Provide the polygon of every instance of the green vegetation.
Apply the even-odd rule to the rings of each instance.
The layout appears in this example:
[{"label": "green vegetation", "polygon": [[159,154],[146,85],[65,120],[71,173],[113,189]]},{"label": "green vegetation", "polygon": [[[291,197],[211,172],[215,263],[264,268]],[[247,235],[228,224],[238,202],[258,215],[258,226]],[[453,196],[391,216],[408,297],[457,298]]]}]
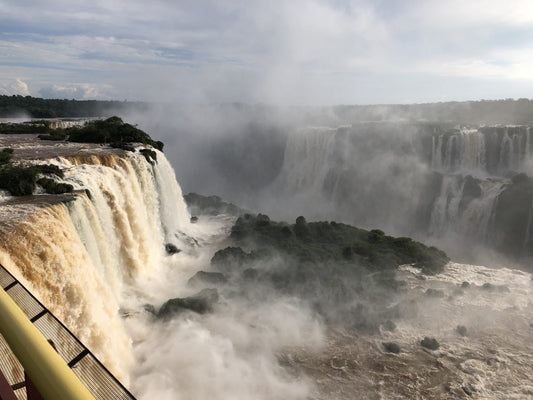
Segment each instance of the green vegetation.
[{"label": "green vegetation", "polygon": [[48,134],[42,134],[38,135],[38,138],[42,140],[48,140],[57,141],[66,140],[67,136],[67,132],[63,129],[58,129],[60,128],[51,130]]},{"label": "green vegetation", "polygon": [[137,102],[107,101],[85,100],[83,101],[63,99],[45,99],[28,96],[12,95],[14,96],[0,95],[0,117],[9,117],[22,112],[29,114],[33,118],[81,117],[89,117],[108,116],[112,112],[116,112],[134,109],[141,110],[145,110],[148,104]]},{"label": "green vegetation", "polygon": [[[400,304],[393,308],[389,307],[394,296],[402,292],[404,284],[395,278],[398,265],[411,264],[428,274],[439,273],[449,260],[445,253],[433,247],[429,247],[405,237],[394,238],[377,229],[369,231],[337,222],[307,222],[304,217],[298,217],[294,224],[272,221],[264,214],[253,215],[245,214],[236,220],[230,235],[233,245],[215,253],[211,261],[216,279],[204,279],[205,285],[216,286],[223,291],[222,282],[233,283],[247,298],[257,292],[257,285],[285,294],[307,300],[326,320],[343,324],[348,327],[368,332],[375,332],[381,324],[386,327],[394,326],[390,318],[409,317],[417,314],[416,306],[411,304]],[[203,282],[199,275],[192,279],[197,286]]]},{"label": "green vegetation", "polygon": [[48,134],[52,132],[52,129],[48,127],[48,124],[42,121],[38,121],[38,123],[31,122],[17,123],[0,123],[0,134]]},{"label": "green vegetation", "polygon": [[147,161],[152,164],[157,161],[157,153],[150,149],[146,148],[144,149],[140,149],[140,153],[144,156]]},{"label": "green vegetation", "polygon": [[153,147],[161,151],[163,148],[163,142],[152,140],[148,134],[132,125],[124,122],[121,118],[114,116],[107,119],[94,121],[89,123],[82,127],[72,127],[65,130],[69,136],[69,140],[73,142],[94,143],[103,143],[116,144],[120,145],[126,143],[142,143]]},{"label": "green vegetation", "polygon": [[51,165],[33,165],[11,164],[7,164],[0,167],[0,189],[4,189],[9,191],[11,195],[16,196],[32,195],[35,189],[37,182],[37,178],[39,174],[52,174],[60,177],[64,176],[62,172],[57,166]]},{"label": "green vegetation", "polygon": [[10,162],[13,156],[13,149],[9,148],[4,148],[0,153],[0,165],[6,164]]},{"label": "green vegetation", "polygon": [[37,184],[44,188],[47,194],[58,194],[69,193],[73,191],[73,186],[69,184],[63,183],[57,183],[52,179],[46,178],[42,178],[37,181]]},{"label": "green vegetation", "polygon": [[373,271],[389,270],[403,264],[413,264],[427,274],[432,274],[440,272],[449,259],[443,252],[433,247],[428,247],[407,237],[400,237],[396,238],[386,235],[379,229],[368,231],[344,224],[333,222],[317,222],[307,223],[304,217],[298,217],[295,224],[291,225],[284,223],[270,221],[268,216],[261,214],[255,215],[246,214],[237,220],[232,228],[231,236],[236,242],[246,245],[254,244],[264,249],[274,249],[292,256],[302,262],[331,262],[346,263]]}]

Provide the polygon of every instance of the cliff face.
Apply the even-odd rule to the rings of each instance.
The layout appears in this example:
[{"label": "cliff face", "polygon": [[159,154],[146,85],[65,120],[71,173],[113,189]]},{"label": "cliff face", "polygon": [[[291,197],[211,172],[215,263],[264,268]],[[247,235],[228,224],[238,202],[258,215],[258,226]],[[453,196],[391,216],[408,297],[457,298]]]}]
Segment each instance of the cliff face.
[{"label": "cliff face", "polygon": [[157,161],[150,164],[142,154],[110,151],[98,147],[94,152],[76,147],[64,152],[53,146],[57,154],[65,155],[46,161],[60,167],[65,173],[63,181],[75,186],[75,194],[56,196],[42,194],[21,198],[14,198],[4,195],[0,204],[0,262],[24,284],[84,342],[119,377],[127,377],[132,358],[130,341],[119,317],[119,309],[129,283],[156,273],[161,266],[166,243],[171,243],[178,247],[183,247],[180,241],[189,224],[189,216],[173,171],[163,154],[157,151]]},{"label": "cliff face", "polygon": [[[264,200],[260,207],[279,218],[294,219],[299,213],[315,219],[337,219],[370,229],[377,227],[393,234],[414,236],[444,246],[450,253],[472,262],[487,262],[472,255],[472,246],[490,248],[521,262],[530,254],[530,221],[531,197],[525,194],[529,189],[518,190],[511,178],[519,173],[524,174],[524,182],[529,181],[533,173],[533,145],[531,128],[527,126],[459,127],[443,124],[421,123],[359,123],[351,126],[335,128],[306,128],[293,131],[288,136],[282,165],[276,178],[262,193]],[[271,206],[273,198],[284,203],[284,207]]]}]

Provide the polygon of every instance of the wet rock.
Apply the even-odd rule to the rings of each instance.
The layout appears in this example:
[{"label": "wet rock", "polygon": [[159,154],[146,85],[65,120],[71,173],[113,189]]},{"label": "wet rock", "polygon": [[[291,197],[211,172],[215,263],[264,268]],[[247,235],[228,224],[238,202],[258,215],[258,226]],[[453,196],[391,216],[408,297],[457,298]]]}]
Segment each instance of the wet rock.
[{"label": "wet rock", "polygon": [[386,351],[391,353],[398,354],[399,354],[401,350],[399,345],[397,343],[391,342],[382,342],[382,344]]},{"label": "wet rock", "polygon": [[193,286],[196,285],[203,284],[218,285],[227,283],[227,279],[225,275],[219,272],[214,272],[198,271],[194,276],[189,279],[188,284]]},{"label": "wet rock", "polygon": [[166,244],[165,245],[165,249],[167,253],[168,254],[170,255],[178,253],[182,251],[173,244],[169,243],[168,243]]},{"label": "wet rock", "polygon": [[470,385],[464,385],[466,386],[462,386],[461,388],[465,394],[469,396],[473,396],[475,394],[476,390]]},{"label": "wet rock", "polygon": [[456,332],[463,337],[467,335],[467,329],[466,327],[462,325],[458,325],[456,328]]},{"label": "wet rock", "polygon": [[431,350],[436,350],[441,346],[435,338],[425,337],[424,338],[421,342],[421,346]]},{"label": "wet rock", "polygon": [[204,314],[212,311],[214,306],[218,301],[219,297],[217,289],[203,289],[203,290],[190,297],[182,298],[176,298],[168,300],[160,309],[157,315],[160,318],[168,318],[175,314],[179,314],[187,310],[195,312],[200,314]]}]

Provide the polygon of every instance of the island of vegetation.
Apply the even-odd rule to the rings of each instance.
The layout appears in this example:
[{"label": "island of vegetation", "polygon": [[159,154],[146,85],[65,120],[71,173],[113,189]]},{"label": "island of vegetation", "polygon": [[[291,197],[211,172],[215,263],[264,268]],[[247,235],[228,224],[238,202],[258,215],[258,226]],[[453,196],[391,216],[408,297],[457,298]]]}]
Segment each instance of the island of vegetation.
[{"label": "island of vegetation", "polygon": [[[416,315],[416,305],[402,302],[391,307],[392,300],[404,290],[404,282],[397,280],[396,273],[400,265],[410,264],[425,274],[435,274],[441,272],[449,260],[445,253],[434,247],[430,247],[406,237],[391,237],[378,229],[366,230],[338,222],[307,222],[303,216],[298,217],[294,223],[272,221],[267,215],[246,213],[237,218],[229,236],[230,246],[216,252],[211,261],[211,271],[200,271],[190,278],[189,285],[201,291],[190,298],[169,300],[157,313],[159,317],[166,318],[186,308],[196,312],[200,309],[204,312],[212,309],[218,297],[211,292],[211,296],[204,296],[202,290],[215,289],[223,293],[225,298],[239,297],[247,299],[271,293],[296,297],[307,302],[328,321],[345,325],[356,329],[373,332],[381,325],[393,326],[392,319]],[[211,214],[217,208],[225,209],[224,204],[216,195],[207,197],[195,194],[185,196],[189,205],[198,209],[198,205]]]},{"label": "island of vegetation", "polygon": [[68,193],[73,191],[73,186],[69,184],[57,182],[53,179],[45,176],[54,176],[62,178],[63,174],[62,170],[57,166],[48,164],[38,164],[26,165],[22,163],[12,163],[11,161],[14,150],[9,148],[4,148],[0,153],[0,188],[8,191],[12,196],[17,196],[32,195],[36,188],[36,185],[40,185],[48,194],[59,194]]}]

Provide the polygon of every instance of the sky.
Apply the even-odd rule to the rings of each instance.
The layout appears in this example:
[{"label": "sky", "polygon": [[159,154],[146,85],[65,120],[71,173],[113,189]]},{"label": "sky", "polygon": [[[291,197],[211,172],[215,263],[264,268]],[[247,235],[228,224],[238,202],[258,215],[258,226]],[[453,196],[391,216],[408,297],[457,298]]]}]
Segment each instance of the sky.
[{"label": "sky", "polygon": [[267,0],[127,0],[80,0],[0,0],[0,94],[17,94],[48,98],[107,99],[213,104],[235,102],[289,105],[384,104],[514,98],[532,98],[533,89],[533,2],[526,0]]}]

